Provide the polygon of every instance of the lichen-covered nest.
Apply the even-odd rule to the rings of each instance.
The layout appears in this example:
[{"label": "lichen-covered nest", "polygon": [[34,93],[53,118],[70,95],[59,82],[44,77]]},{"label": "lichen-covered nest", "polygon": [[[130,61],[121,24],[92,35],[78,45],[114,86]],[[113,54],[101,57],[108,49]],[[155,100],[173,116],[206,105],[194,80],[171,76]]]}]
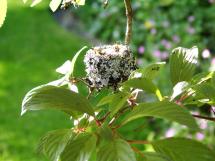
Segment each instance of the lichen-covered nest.
[{"label": "lichen-covered nest", "polygon": [[85,56],[84,62],[86,66],[87,78],[87,80],[90,86],[96,88],[96,89],[100,89],[104,87],[112,87],[115,89],[117,88],[118,84],[128,79],[130,73],[136,69],[135,60],[131,51],[129,47],[125,45],[122,45],[116,44],[114,45],[107,45],[94,47],[87,51],[87,52]]}]

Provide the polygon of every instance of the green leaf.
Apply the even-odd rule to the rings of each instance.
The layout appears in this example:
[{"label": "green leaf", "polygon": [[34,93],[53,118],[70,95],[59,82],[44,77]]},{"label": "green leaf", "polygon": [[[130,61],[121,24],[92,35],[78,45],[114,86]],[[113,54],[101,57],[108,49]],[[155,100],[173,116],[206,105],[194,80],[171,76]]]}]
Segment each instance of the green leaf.
[{"label": "green leaf", "polygon": [[98,103],[97,106],[103,106],[103,105],[111,103],[113,99],[115,96],[115,94],[111,94],[111,95],[106,96],[101,99]]},{"label": "green leaf", "polygon": [[199,130],[194,118],[192,116],[187,110],[176,104],[165,100],[160,102],[146,103],[142,103],[137,106],[135,106],[133,111],[127,115],[127,116],[123,122],[122,124],[125,124],[133,120],[143,117],[149,116],[166,119],[172,121],[185,125],[193,130]]},{"label": "green leaf", "polygon": [[142,89],[147,92],[150,93],[156,94],[156,95],[160,101],[161,99],[162,101],[162,96],[159,90],[155,84],[149,79],[145,78],[133,78],[135,79],[131,79],[123,83],[123,86],[131,87],[135,88]]},{"label": "green leaf", "polygon": [[31,110],[57,109],[61,110],[71,115],[75,115],[77,111],[78,112],[86,113],[90,115],[94,116],[94,111],[91,106],[88,100],[79,94],[76,93],[64,88],[47,85],[44,85],[37,87],[28,92],[23,100],[22,105],[22,110],[21,115],[23,115],[26,111]]},{"label": "green leaf", "polygon": [[32,0],[31,8],[32,7],[33,7],[40,3],[41,2],[43,1],[41,0]]},{"label": "green leaf", "polygon": [[62,0],[51,0],[50,4],[49,5],[52,11],[55,12],[60,5]]},{"label": "green leaf", "polygon": [[62,154],[61,155],[61,161],[85,161],[89,160],[90,157],[96,146],[96,140],[97,140],[95,135],[87,134],[79,134],[75,139],[71,139],[65,148]]},{"label": "green leaf", "polygon": [[198,61],[198,48],[196,47],[194,47],[190,49],[182,48],[183,47],[178,47],[172,51],[170,58],[170,74],[173,85],[177,84],[179,82],[192,80],[191,79],[195,71],[196,66]]},{"label": "green leaf", "polygon": [[69,75],[72,75],[73,77],[73,75],[75,64],[79,55],[82,54],[80,53],[88,47],[86,46],[85,46],[82,48],[76,53],[71,62],[71,69]]},{"label": "green leaf", "polygon": [[60,129],[62,130],[57,130],[48,132],[44,137],[42,137],[39,143],[38,147],[38,151],[39,153],[43,153],[46,156],[52,161],[58,161],[59,158],[70,138],[71,139],[74,135],[71,129]]},{"label": "green leaf", "polygon": [[193,85],[198,85],[208,81],[212,79],[213,77],[214,72],[201,72],[203,73],[199,73],[193,76],[191,81],[189,82]]},{"label": "green leaf", "polygon": [[153,147],[154,148],[156,152],[166,155],[173,161],[214,161],[215,155],[209,148],[201,143],[198,142],[190,139],[180,138],[171,138],[167,139],[156,141],[152,143]]},{"label": "green leaf", "polygon": [[215,99],[215,88],[213,84],[209,83],[204,83],[202,84],[201,84],[197,86],[194,88],[196,91],[196,93],[199,93],[203,95],[205,97],[203,98],[210,99],[212,101],[214,101]]},{"label": "green leaf", "polygon": [[181,82],[178,82],[173,88],[173,92],[171,96],[171,100],[173,100],[180,95],[189,89],[189,83],[185,81]]},{"label": "green leaf", "polygon": [[107,144],[100,148],[97,154],[97,161],[136,161],[135,155],[129,144],[125,141],[121,139],[114,139]]},{"label": "green leaf", "polygon": [[123,92],[120,92],[106,96],[101,99],[97,105],[97,106],[101,106],[107,104],[109,104],[109,109],[111,113],[110,112],[110,117],[112,117],[124,106],[127,101],[127,100],[130,96],[130,94]]},{"label": "green leaf", "polygon": [[135,75],[139,73],[140,73],[142,78],[146,78],[151,80],[155,78],[157,76],[161,69],[166,63],[167,62],[159,62],[157,63],[151,64],[146,67],[142,69],[138,69],[131,73],[130,78],[135,78]]},{"label": "green leaf", "polygon": [[0,29],[3,24],[5,20],[7,11],[7,0],[0,0]]},{"label": "green leaf", "polygon": [[81,53],[81,52],[87,48],[87,46],[85,46],[79,50],[75,55],[72,60],[73,61],[68,60],[62,65],[56,69],[56,73],[57,72],[61,74],[66,75],[69,79],[69,76],[73,76],[75,66],[77,59]]},{"label": "green leaf", "polygon": [[137,161],[173,161],[171,160],[166,156],[165,155],[153,152],[143,152],[143,156],[139,155],[138,154]]},{"label": "green leaf", "polygon": [[111,128],[107,125],[105,125],[103,124],[102,126],[98,128],[98,132],[99,136],[103,139],[101,140],[110,141],[113,139],[113,132]]},{"label": "green leaf", "polygon": [[126,93],[122,92],[118,92],[120,93],[115,94],[109,106],[109,110],[111,111],[110,116],[111,117],[112,117],[124,106],[127,101],[127,99],[128,99],[130,95]]},{"label": "green leaf", "polygon": [[135,79],[131,79],[125,82],[124,85],[127,86],[135,88],[142,89],[147,92],[151,93],[155,93],[157,89],[157,88],[153,83],[152,81],[146,78],[133,78]]}]

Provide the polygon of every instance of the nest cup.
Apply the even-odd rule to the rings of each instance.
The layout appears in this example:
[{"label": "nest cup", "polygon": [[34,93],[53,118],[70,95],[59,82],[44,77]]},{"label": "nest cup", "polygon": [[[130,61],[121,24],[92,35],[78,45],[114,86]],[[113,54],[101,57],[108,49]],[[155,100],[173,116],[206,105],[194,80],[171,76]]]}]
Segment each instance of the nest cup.
[{"label": "nest cup", "polygon": [[116,44],[114,45],[107,45],[94,47],[87,51],[87,52],[84,59],[85,66],[86,64],[87,79],[89,86],[93,88],[100,89],[104,87],[112,87],[115,89],[117,88],[118,84],[127,80],[132,71],[136,70],[135,60],[133,55],[130,49],[127,45]]}]

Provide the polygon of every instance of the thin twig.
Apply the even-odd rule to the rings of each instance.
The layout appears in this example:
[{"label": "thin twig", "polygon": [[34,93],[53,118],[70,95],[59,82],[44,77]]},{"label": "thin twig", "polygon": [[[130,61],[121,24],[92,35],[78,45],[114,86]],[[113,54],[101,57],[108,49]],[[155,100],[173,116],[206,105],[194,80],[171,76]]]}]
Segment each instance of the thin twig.
[{"label": "thin twig", "polygon": [[127,22],[125,37],[125,43],[127,46],[130,42],[132,34],[132,21],[133,13],[131,4],[131,0],[124,0],[126,10]]},{"label": "thin twig", "polygon": [[[114,118],[113,121],[112,120],[109,124],[109,126],[112,126],[118,118],[128,110],[132,107],[131,106],[127,106],[125,107],[120,110],[119,111]],[[122,126],[120,126],[120,125],[116,127],[118,128]]]},{"label": "thin twig", "polygon": [[125,140],[130,144],[150,144],[150,142],[149,141],[139,140]]},{"label": "thin twig", "polygon": [[99,119],[100,122],[104,122],[108,116],[109,116],[111,112],[107,112],[104,116],[103,118]]},{"label": "thin twig", "polygon": [[211,117],[204,116],[193,114],[191,115],[197,118],[203,119],[215,122],[215,118]]},{"label": "thin twig", "polygon": [[131,147],[135,153],[136,152],[138,155],[139,153],[141,157],[144,157],[144,155],[140,150],[135,147]]}]

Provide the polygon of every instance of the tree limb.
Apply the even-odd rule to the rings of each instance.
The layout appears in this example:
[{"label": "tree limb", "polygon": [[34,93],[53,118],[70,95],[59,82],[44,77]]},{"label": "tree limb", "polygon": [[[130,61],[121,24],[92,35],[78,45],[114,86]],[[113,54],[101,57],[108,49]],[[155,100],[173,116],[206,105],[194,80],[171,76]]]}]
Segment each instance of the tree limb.
[{"label": "tree limb", "polygon": [[125,43],[127,46],[130,42],[132,34],[132,23],[133,13],[131,4],[131,0],[124,0],[126,10],[127,22],[125,37]]}]

